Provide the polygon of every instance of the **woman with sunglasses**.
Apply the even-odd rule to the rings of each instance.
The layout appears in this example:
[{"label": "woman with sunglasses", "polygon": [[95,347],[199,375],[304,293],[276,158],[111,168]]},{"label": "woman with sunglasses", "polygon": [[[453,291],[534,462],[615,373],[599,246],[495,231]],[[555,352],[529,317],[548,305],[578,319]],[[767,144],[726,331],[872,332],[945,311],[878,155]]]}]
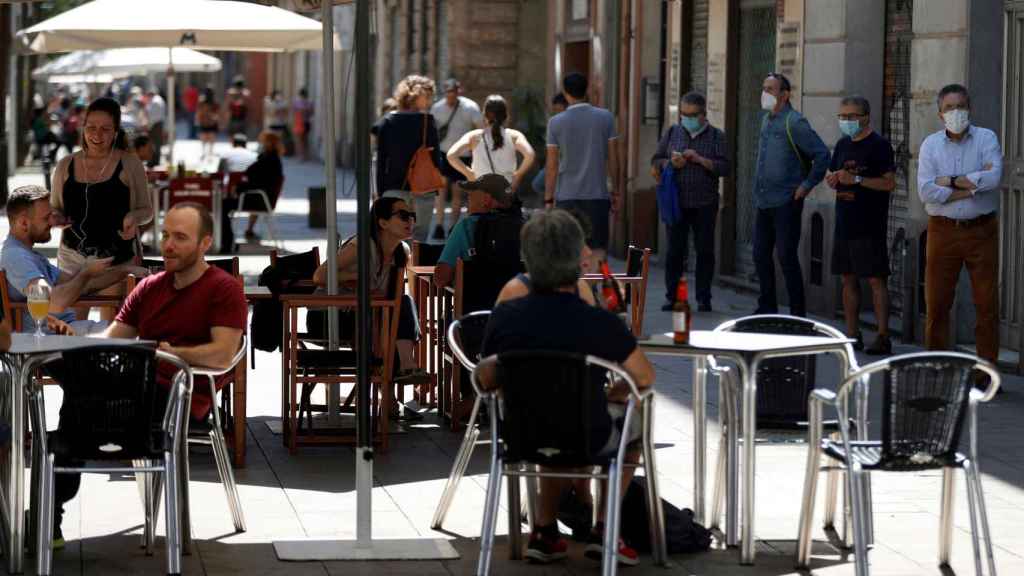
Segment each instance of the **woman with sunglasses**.
[{"label": "woman with sunglasses", "polygon": [[[373,202],[370,212],[371,221],[370,230],[370,291],[388,293],[395,282],[395,274],[403,274],[412,253],[405,241],[412,237],[416,215],[402,198],[382,197]],[[408,295],[404,295],[401,302],[396,343],[400,369],[395,382],[403,384],[427,383],[428,379],[425,372],[416,368],[413,352],[419,337],[419,325],[414,303]],[[341,293],[355,293],[355,283],[358,278],[357,255],[357,240],[354,236],[347,239],[337,251],[337,277]],[[307,330],[313,334],[323,334],[325,314],[311,311],[307,316]],[[354,333],[355,315],[353,311],[340,314],[342,338],[350,338]],[[327,263],[323,262],[314,273],[313,282],[320,287],[325,287],[327,282]]]}]

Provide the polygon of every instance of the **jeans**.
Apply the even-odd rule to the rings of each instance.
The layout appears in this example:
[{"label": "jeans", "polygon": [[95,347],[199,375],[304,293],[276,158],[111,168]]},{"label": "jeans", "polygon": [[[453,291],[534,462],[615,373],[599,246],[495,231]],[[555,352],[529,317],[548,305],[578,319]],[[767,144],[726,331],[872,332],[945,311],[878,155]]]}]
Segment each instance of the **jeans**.
[{"label": "jeans", "polygon": [[795,316],[806,316],[806,309],[803,277],[799,259],[798,250],[801,233],[803,200],[796,200],[782,206],[764,209],[757,209],[753,250],[753,255],[760,286],[760,292],[757,313],[773,314],[778,312],[775,277],[775,267],[772,253],[774,249],[779,260],[789,297],[790,313]]},{"label": "jeans", "polygon": [[674,225],[667,227],[668,243],[665,284],[667,301],[674,303],[678,281],[686,272],[686,265],[689,252],[689,236],[691,229],[693,234],[696,254],[696,298],[699,303],[711,303],[711,284],[714,272],[715,256],[714,251],[716,222],[719,203],[717,198],[713,203],[705,206],[682,209],[682,219]]}]

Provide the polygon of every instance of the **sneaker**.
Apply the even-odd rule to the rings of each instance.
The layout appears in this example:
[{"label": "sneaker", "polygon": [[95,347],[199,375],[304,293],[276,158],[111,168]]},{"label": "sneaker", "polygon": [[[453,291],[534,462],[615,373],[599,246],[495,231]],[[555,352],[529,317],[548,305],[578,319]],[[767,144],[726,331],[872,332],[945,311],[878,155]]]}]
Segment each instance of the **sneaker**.
[{"label": "sneaker", "polygon": [[[585,557],[598,562],[601,562],[603,558],[603,524],[599,522],[591,533],[590,541],[586,547],[584,553]],[[620,564],[631,566],[636,566],[639,562],[639,555],[636,550],[629,546],[620,538],[618,541],[617,559]]]},{"label": "sneaker", "polygon": [[526,554],[527,559],[532,562],[544,564],[567,558],[568,541],[559,533],[553,538],[542,534],[539,530],[535,530],[531,535]]},{"label": "sneaker", "polygon": [[863,335],[859,330],[855,335],[851,337],[855,341],[852,345],[855,351],[863,351],[864,349]]},{"label": "sneaker", "polygon": [[892,354],[892,345],[890,337],[886,335],[879,334],[872,344],[864,350],[867,355],[885,355],[887,356]]},{"label": "sneaker", "polygon": [[432,238],[436,240],[445,240],[445,232],[443,226],[440,225],[436,225],[433,232]]},{"label": "sneaker", "polygon": [[256,241],[260,240],[260,236],[255,233],[254,231],[250,230],[245,230],[244,236],[247,241]]},{"label": "sneaker", "polygon": [[[639,564],[639,555],[636,550],[625,544],[621,537],[618,542],[618,548],[617,559],[619,564],[630,566],[635,566]],[[597,562],[601,562],[603,558],[603,544],[591,542],[585,549],[584,556]]]}]

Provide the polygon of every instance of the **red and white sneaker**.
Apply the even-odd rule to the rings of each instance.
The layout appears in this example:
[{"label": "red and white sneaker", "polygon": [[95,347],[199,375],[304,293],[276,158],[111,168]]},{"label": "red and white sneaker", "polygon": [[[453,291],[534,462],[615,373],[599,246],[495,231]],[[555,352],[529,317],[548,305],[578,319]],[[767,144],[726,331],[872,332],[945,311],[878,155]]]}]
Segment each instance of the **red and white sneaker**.
[{"label": "red and white sneaker", "polygon": [[[629,546],[620,538],[618,542],[617,559],[620,565],[634,566],[639,564],[639,555],[636,550]],[[601,563],[603,556],[603,539],[602,534],[592,533],[590,542],[585,549],[584,554],[587,558]]]},{"label": "red and white sneaker", "polygon": [[555,538],[546,537],[538,531],[534,531],[531,535],[526,554],[527,559],[531,562],[545,564],[567,558],[568,541],[560,534]]}]

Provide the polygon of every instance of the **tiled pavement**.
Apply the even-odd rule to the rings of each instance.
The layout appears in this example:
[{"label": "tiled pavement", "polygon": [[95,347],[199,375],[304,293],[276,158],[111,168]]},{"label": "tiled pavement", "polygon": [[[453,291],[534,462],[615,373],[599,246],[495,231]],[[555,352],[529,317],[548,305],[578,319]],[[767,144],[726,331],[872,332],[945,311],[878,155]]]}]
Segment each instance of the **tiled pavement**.
[{"label": "tiled pavement", "polygon": [[[235,535],[210,453],[198,448],[191,457],[195,549],[185,562],[185,574],[307,575],[350,574],[470,575],[475,571],[485,479],[487,446],[477,448],[442,533],[429,529],[430,520],[462,435],[449,432],[432,415],[393,438],[391,450],[376,457],[373,503],[374,536],[381,538],[450,537],[462,558],[446,562],[332,562],[288,563],[277,561],[270,542],[282,539],[355,537],[354,451],[347,448],[305,448],[292,457],[267,425],[279,411],[279,355],[260,352],[249,374],[249,449],[247,467],[236,471],[249,531]],[[63,525],[68,547],[55,555],[57,574],[119,574],[160,573],[164,567],[161,537],[154,557],[146,557],[139,547],[142,513],[131,478],[86,474],[80,496],[70,503]],[[651,566],[647,557],[638,568],[623,569],[624,574],[729,574],[765,576],[796,574],[792,562],[806,445],[789,443],[760,446],[757,473],[757,528],[759,553],[755,567],[739,567],[737,550],[716,549],[704,554],[672,556],[669,570]],[[981,410],[981,464],[998,566],[1001,574],[1024,574],[1024,467],[1022,378],[1006,377],[1007,392]],[[898,575],[937,574],[938,514],[941,473],[874,475],[876,545],[871,554],[873,574]],[[655,437],[663,497],[678,507],[692,507],[692,453],[691,364],[683,360],[656,356],[658,398]],[[320,183],[319,165],[287,163],[287,187],[276,217],[288,250],[324,247],[323,231],[305,228],[305,187]],[[543,568],[507,560],[507,522],[500,516],[493,574],[597,574],[598,567],[582,557],[582,548],[574,544],[567,562]],[[973,569],[964,481],[957,479],[953,571],[969,575]],[[816,520],[813,573],[828,576],[853,574],[852,557],[829,546]],[[696,327],[706,328],[754,309],[750,296],[715,289],[716,312],[695,317]],[[650,331],[668,330],[669,317],[660,310],[660,269],[653,270],[646,326]],[[342,236],[354,230],[354,201],[341,199],[339,225]],[[251,282],[266,263],[265,256],[242,256],[243,269]],[[714,462],[717,428],[713,423],[709,432],[709,462]],[[717,394],[711,389],[711,418],[716,417]],[[914,348],[897,345],[899,353]]]}]

